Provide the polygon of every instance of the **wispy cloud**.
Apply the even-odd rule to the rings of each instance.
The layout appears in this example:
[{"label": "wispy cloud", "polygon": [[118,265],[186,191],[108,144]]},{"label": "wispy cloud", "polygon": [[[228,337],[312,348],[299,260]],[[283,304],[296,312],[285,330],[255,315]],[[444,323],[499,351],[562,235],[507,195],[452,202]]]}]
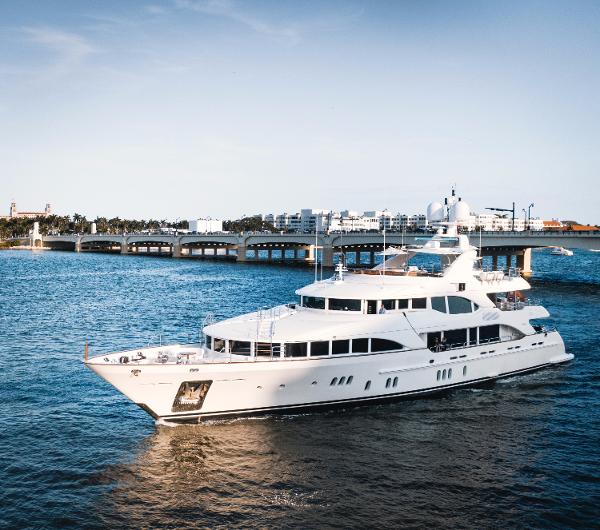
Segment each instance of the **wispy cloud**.
[{"label": "wispy cloud", "polygon": [[297,42],[300,38],[300,32],[296,27],[290,26],[277,26],[266,22],[258,17],[248,13],[234,0],[174,0],[175,5],[181,9],[187,9],[200,13],[213,16],[224,17],[246,26],[258,33],[272,37],[285,40],[291,43]]},{"label": "wispy cloud", "polygon": [[49,27],[25,27],[21,29],[28,41],[39,45],[55,53],[56,59],[52,67],[54,74],[64,74],[81,64],[87,56],[96,51],[94,47],[83,37],[80,35]]}]

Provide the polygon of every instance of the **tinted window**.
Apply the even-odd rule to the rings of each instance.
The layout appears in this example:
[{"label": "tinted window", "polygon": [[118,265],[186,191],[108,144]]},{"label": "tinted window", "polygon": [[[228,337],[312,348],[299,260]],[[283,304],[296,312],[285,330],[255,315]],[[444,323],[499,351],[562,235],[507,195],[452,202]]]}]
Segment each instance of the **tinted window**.
[{"label": "tinted window", "polygon": [[311,342],[311,356],[325,356],[329,354],[329,341],[319,341],[317,342]]},{"label": "tinted window", "polygon": [[[256,342],[258,343],[255,343],[255,356],[271,356],[272,351],[271,350],[271,343],[260,342]],[[275,355],[278,355],[277,351]],[[277,346],[277,350],[279,349]]]},{"label": "tinted window", "polygon": [[370,314],[375,314],[376,312],[377,302],[374,300],[367,300],[367,313]]},{"label": "tinted window", "polygon": [[352,311],[361,311],[361,300],[345,299],[338,299],[331,298],[329,301],[329,310]]},{"label": "tinted window", "polygon": [[402,345],[392,340],[376,338],[371,338],[371,352],[378,352],[394,350],[401,349]]},{"label": "tinted window", "polygon": [[307,356],[307,343],[289,343],[285,345],[285,357],[302,357]]},{"label": "tinted window", "polygon": [[230,340],[229,345],[230,349],[230,353],[235,354],[250,355],[250,348],[251,342]]},{"label": "tinted window", "polygon": [[212,345],[212,337],[211,337],[207,335],[205,337],[205,345],[210,349]]},{"label": "tinted window", "polygon": [[357,339],[353,339],[352,342],[352,352],[355,353],[367,353],[368,351],[368,338],[361,338]]},{"label": "tinted window", "polygon": [[413,298],[412,301],[412,308],[415,309],[425,309],[426,307],[426,298]]},{"label": "tinted window", "polygon": [[432,297],[431,300],[432,309],[443,313],[446,313],[446,306],[445,297]]},{"label": "tinted window", "polygon": [[388,300],[382,300],[382,304],[385,309],[387,310],[391,310],[395,309],[395,300],[391,299],[386,299]]},{"label": "tinted window", "polygon": [[215,338],[213,340],[213,349],[218,352],[222,352],[225,351],[225,339]]},{"label": "tinted window", "polygon": [[333,340],[332,343],[332,354],[342,354],[349,353],[350,351],[350,341],[348,340]]},{"label": "tinted window", "polygon": [[398,302],[398,309],[408,309],[408,299],[400,299],[396,302]]},{"label": "tinted window", "polygon": [[480,343],[485,342],[491,341],[495,341],[499,340],[499,325],[493,325],[489,326],[483,326],[479,328],[479,339]]},{"label": "tinted window", "polygon": [[474,345],[477,344],[477,328],[470,328],[469,331],[469,343],[470,345]]},{"label": "tinted window", "polygon": [[427,344],[428,348],[432,349],[436,349],[440,346],[441,342],[441,332],[432,332],[427,334]]},{"label": "tinted window", "polygon": [[448,299],[449,313],[452,314],[468,313],[472,312],[471,301],[463,297],[449,296]]},{"label": "tinted window", "polygon": [[302,301],[302,305],[305,307],[310,308],[325,309],[325,298],[303,296]]},{"label": "tinted window", "polygon": [[452,330],[444,331],[444,336],[446,340],[446,344],[449,346],[460,346],[464,345],[467,341],[467,329],[459,329],[457,330]]}]

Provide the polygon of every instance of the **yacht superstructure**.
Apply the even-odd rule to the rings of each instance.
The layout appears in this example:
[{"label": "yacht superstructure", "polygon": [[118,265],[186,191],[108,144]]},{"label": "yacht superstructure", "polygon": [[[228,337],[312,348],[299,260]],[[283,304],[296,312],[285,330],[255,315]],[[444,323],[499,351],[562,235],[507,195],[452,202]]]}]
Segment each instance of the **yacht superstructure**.
[{"label": "yacht superstructure", "polygon": [[[523,293],[531,287],[518,271],[484,271],[476,250],[452,223],[447,223],[428,241],[416,248],[386,249],[383,263],[372,269],[349,271],[340,263],[332,278],[315,282],[297,290],[299,302],[250,313],[205,326],[203,343],[151,347],[96,356],[86,360],[86,365],[154,417],[179,422],[195,422],[203,419],[372,403],[432,393],[477,384],[569,361],[574,357],[567,353],[559,332],[541,326],[538,320],[550,316],[544,307],[528,302]],[[438,270],[411,265],[412,258],[425,255],[439,257],[441,266]]]}]

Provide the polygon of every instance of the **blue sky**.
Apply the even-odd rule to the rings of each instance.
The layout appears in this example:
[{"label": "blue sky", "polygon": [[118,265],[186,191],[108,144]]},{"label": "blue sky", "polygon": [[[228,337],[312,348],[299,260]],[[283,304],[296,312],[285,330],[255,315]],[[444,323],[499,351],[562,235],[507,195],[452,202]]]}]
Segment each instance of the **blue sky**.
[{"label": "blue sky", "polygon": [[452,183],[475,210],[517,202],[519,209],[534,201],[533,214],[600,223],[600,2],[295,1],[171,0],[141,2],[7,1],[0,3],[0,209],[5,210],[13,198],[23,209],[38,209],[49,200],[58,213],[175,219],[207,215],[226,218],[261,212],[296,211],[304,207],[383,209],[411,213],[424,211],[427,203],[446,194]]}]

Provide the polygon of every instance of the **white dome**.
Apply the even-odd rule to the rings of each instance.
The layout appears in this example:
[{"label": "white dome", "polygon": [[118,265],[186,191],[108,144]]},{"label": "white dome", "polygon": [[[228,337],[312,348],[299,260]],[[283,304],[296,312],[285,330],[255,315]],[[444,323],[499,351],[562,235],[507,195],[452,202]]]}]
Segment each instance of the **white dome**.
[{"label": "white dome", "polygon": [[465,222],[469,220],[471,214],[469,205],[465,201],[459,200],[450,208],[449,217],[450,222]]},{"label": "white dome", "polygon": [[442,204],[438,202],[432,202],[427,209],[427,218],[429,222],[439,222],[443,220],[444,216],[444,208]]}]

